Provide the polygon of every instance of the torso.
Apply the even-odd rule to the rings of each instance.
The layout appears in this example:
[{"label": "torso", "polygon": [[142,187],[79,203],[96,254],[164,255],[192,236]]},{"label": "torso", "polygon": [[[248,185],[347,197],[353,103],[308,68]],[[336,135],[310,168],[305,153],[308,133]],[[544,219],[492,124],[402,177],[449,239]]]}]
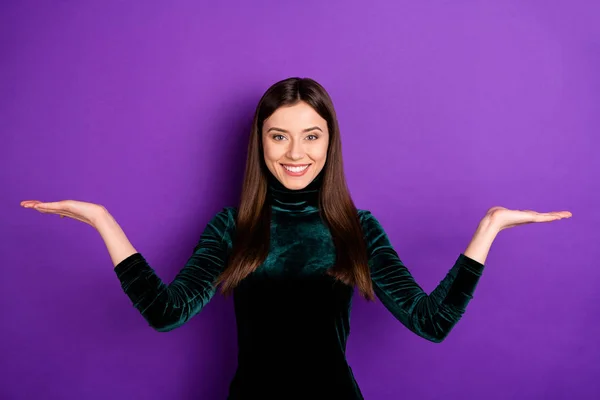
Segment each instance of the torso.
[{"label": "torso", "polygon": [[246,396],[252,395],[263,400],[271,389],[276,398],[319,398],[362,399],[351,370],[346,361],[345,353],[353,288],[335,280],[324,272],[334,264],[335,250],[330,233],[320,218],[317,210],[294,213],[272,208],[270,252],[264,263],[235,289],[234,298],[238,335],[238,370],[231,386],[230,399],[235,399],[238,391]]}]

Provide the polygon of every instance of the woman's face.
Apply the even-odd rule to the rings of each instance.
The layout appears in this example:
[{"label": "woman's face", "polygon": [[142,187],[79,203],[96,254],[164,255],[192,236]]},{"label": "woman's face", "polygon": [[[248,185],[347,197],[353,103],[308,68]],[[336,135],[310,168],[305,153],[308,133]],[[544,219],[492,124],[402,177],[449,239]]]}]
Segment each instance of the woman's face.
[{"label": "woman's face", "polygon": [[264,121],[262,131],[262,140],[264,152],[264,160],[270,172],[287,188],[293,190],[298,190],[308,186],[323,168],[326,160],[329,140],[329,134],[326,120],[321,117],[311,106],[304,102],[300,102],[292,106],[280,107],[268,118]]}]

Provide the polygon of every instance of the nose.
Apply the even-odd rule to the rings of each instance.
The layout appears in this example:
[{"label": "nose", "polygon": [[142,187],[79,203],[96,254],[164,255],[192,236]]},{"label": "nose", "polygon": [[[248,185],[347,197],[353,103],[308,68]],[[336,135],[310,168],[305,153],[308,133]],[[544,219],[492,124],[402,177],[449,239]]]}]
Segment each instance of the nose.
[{"label": "nose", "polygon": [[302,146],[302,144],[300,140],[291,140],[290,143],[287,155],[287,157],[293,160],[299,160],[303,158],[304,156],[304,150]]}]

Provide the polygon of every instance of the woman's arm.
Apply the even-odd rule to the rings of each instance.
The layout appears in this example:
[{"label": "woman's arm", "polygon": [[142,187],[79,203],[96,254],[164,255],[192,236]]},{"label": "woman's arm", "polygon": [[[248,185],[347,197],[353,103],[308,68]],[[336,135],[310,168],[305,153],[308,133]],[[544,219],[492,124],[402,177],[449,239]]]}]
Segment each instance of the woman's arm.
[{"label": "woman's arm", "polygon": [[463,254],[467,257],[481,264],[484,264],[492,244],[496,237],[499,231],[489,218],[485,217],[481,221],[469,244]]},{"label": "woman's arm", "polygon": [[137,252],[118,223],[104,207],[98,217],[94,219],[93,225],[100,234],[105,244],[111,258],[112,262],[115,267],[124,260]]},{"label": "woman's arm", "polygon": [[114,270],[121,283],[122,288],[131,300],[134,306],[155,330],[162,332],[170,331],[180,326],[202,310],[215,293],[214,281],[224,269],[231,244],[232,233],[235,223],[231,209],[223,209],[208,224],[186,265],[168,285],[163,282],[140,253],[134,249],[115,220],[109,217],[98,223],[97,228],[105,242],[115,266]]},{"label": "woman's arm", "polygon": [[465,312],[467,305],[471,299],[484,267],[483,263],[469,256],[474,255],[480,260],[486,260],[483,256],[485,245],[491,244],[491,235],[482,229],[465,253],[459,255],[454,265],[435,289],[428,295],[416,282],[393,248],[386,233],[380,224],[369,211],[361,211],[361,221],[366,239],[372,278],[376,295],[384,305],[400,322],[417,335],[433,342],[439,343],[446,337]]}]

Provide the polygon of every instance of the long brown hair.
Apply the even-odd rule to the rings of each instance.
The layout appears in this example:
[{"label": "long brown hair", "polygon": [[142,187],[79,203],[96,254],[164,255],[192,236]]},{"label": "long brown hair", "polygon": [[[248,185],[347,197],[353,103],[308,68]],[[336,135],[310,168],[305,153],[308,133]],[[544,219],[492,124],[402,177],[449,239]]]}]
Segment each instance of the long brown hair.
[{"label": "long brown hair", "polygon": [[365,298],[373,301],[374,295],[369,270],[366,246],[356,207],[351,198],[346,182],[343,167],[340,132],[336,115],[330,96],[320,84],[309,78],[289,78],[273,84],[261,98],[256,109],[249,140],[245,173],[237,216],[235,238],[227,267],[216,281],[216,285],[220,284],[222,293],[228,294],[248,275],[257,269],[265,260],[269,252],[270,234],[270,207],[267,201],[268,171],[265,163],[262,142],[262,129],[264,121],[280,107],[293,105],[301,101],[306,102],[328,123],[329,141],[326,161],[322,171],[323,179],[319,197],[319,208],[321,217],[329,229],[336,249],[336,261],[333,267],[328,270],[328,274],[349,285],[356,286]]}]

